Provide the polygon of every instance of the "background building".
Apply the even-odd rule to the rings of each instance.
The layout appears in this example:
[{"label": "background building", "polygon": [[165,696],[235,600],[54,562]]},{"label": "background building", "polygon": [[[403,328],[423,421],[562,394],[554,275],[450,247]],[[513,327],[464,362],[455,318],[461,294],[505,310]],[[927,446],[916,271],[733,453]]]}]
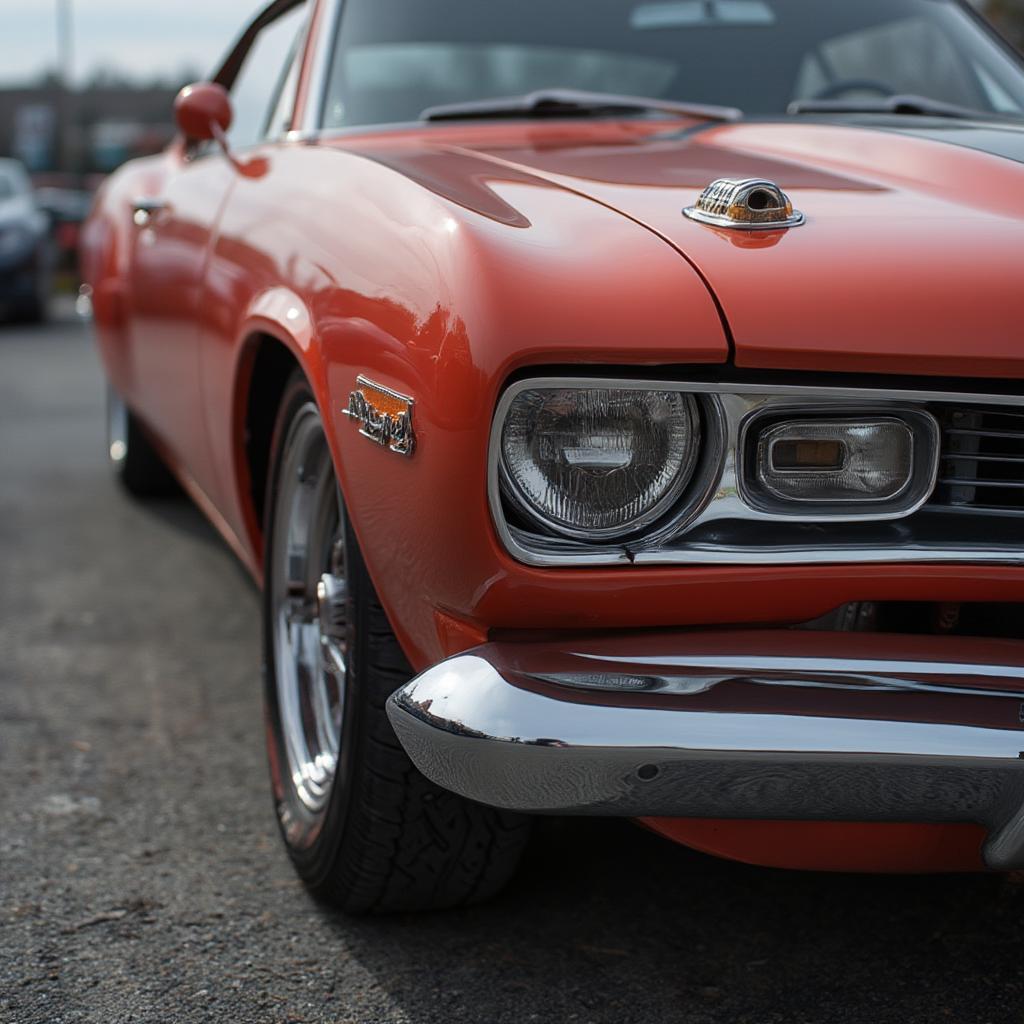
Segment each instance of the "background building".
[{"label": "background building", "polygon": [[78,90],[66,91],[54,76],[37,85],[0,90],[0,156],[13,156],[21,160],[36,178],[51,179],[56,172],[79,179],[111,171],[128,158],[160,150],[173,137],[172,102],[181,83],[142,86],[129,81],[98,81]]}]

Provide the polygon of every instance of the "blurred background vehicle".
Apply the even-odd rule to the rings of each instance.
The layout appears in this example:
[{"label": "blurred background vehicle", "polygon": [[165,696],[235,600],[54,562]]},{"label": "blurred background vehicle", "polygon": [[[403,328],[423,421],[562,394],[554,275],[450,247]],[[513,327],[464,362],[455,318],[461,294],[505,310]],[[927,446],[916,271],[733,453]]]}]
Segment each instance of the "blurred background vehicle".
[{"label": "blurred background vehicle", "polygon": [[3,158],[0,162],[0,311],[10,317],[38,320],[44,319],[49,305],[55,250],[49,217],[39,205],[24,167],[17,161]]},{"label": "blurred background vehicle", "polygon": [[75,274],[77,269],[77,254],[80,229],[92,206],[93,192],[84,188],[61,188],[50,186],[42,186],[35,191],[36,202],[49,218],[51,231],[55,248],[57,269],[64,273]]},{"label": "blurred background vehicle", "polygon": [[[80,227],[91,206],[94,193],[105,176],[127,160],[160,152],[174,137],[172,106],[177,90],[217,66],[224,44],[265,0],[222,0],[214,6],[199,0],[154,3],[146,8],[144,20],[131,0],[111,0],[102,4],[71,0],[0,0],[0,160],[16,161],[21,169],[12,173],[35,192],[33,223],[45,223],[49,235],[39,267],[47,273],[33,280],[41,289],[43,280],[58,293],[73,294],[77,287],[77,250]],[[5,228],[13,214],[4,212],[0,240],[0,319],[46,313],[36,295],[28,306],[18,296],[17,311],[8,311],[7,290],[14,287],[8,268],[15,266],[5,247],[15,248],[15,233]],[[26,210],[28,201],[22,196],[16,207]],[[19,272],[19,289],[25,277]]]}]

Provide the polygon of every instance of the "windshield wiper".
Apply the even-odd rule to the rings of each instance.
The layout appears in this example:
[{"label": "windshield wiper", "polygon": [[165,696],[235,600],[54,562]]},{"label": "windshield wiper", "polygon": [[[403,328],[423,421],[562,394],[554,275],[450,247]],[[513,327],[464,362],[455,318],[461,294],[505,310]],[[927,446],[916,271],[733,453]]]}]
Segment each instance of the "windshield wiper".
[{"label": "windshield wiper", "polygon": [[812,99],[798,100],[788,104],[787,113],[793,115],[822,113],[826,114],[867,113],[938,117],[973,120],[1020,120],[1012,115],[978,110],[959,106],[916,94],[897,94],[888,97],[873,99]]},{"label": "windshield wiper", "polygon": [[421,120],[428,121],[510,118],[582,117],[621,113],[642,113],[649,112],[726,121],[736,121],[743,117],[742,111],[737,108],[579,90],[552,88],[519,95],[429,107],[420,114]]}]

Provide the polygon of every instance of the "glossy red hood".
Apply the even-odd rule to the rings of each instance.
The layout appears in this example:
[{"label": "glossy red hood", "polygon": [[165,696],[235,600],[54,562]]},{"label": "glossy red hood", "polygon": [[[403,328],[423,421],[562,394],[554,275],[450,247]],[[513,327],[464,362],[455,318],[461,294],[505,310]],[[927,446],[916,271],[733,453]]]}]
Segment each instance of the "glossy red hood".
[{"label": "glossy red hood", "polygon": [[[1024,163],[975,148],[961,126],[955,144],[893,130],[793,122],[707,125],[654,133],[649,125],[522,125],[430,130],[402,143],[391,137],[388,162],[452,199],[515,225],[514,200],[503,200],[503,184],[537,176],[612,208],[661,236],[692,263],[718,298],[734,342],[736,364],[742,367],[971,376],[1024,376]],[[777,182],[806,216],[805,224],[787,231],[758,233],[715,229],[681,215],[710,181],[720,177],[763,177]]]}]

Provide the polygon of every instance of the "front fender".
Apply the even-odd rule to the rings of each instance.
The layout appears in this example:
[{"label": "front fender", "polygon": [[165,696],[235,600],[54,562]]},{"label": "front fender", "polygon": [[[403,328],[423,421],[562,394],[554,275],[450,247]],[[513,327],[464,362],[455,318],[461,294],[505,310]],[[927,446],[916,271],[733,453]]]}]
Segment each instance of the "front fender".
[{"label": "front fender", "polygon": [[[358,252],[348,236],[338,241],[339,276],[355,285],[323,295],[315,308],[317,338],[327,376],[325,418],[337,443],[339,477],[364,557],[394,627],[413,665],[427,665],[450,651],[452,620],[463,622],[469,636],[501,621],[482,607],[492,587],[522,580],[525,570],[502,552],[487,507],[486,464],[491,417],[506,378],[522,366],[545,364],[643,364],[723,362],[728,355],[727,341],[712,298],[690,266],[663,240],[611,210],[545,182],[488,183],[521,213],[518,221],[476,215],[424,192],[408,180],[371,166],[357,168],[370,181],[381,176],[395,188],[373,185],[374,213]],[[406,459],[365,439],[345,410],[359,374],[412,399],[416,454]]]}]

